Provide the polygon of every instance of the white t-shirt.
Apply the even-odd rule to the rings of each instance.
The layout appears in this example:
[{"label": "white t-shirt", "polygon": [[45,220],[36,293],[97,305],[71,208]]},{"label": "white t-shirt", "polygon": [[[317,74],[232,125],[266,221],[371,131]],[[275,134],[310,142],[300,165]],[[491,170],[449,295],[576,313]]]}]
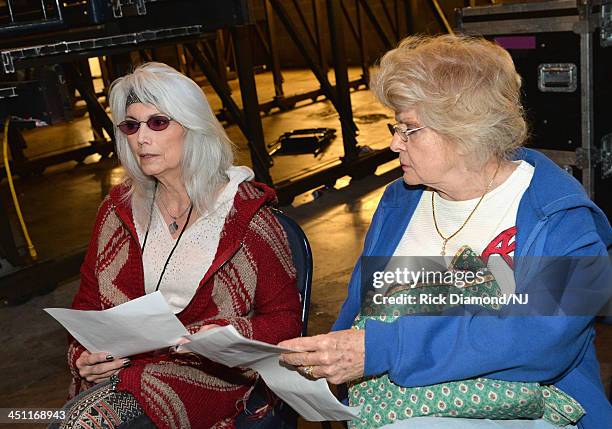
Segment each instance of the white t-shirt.
[{"label": "white t-shirt", "polygon": [[[204,214],[185,230],[176,248],[169,261],[160,284],[159,289],[174,313],[178,313],[186,307],[195,294],[201,280],[209,269],[216,254],[220,239],[220,235],[227,216],[232,206],[239,185],[244,181],[253,179],[254,175],[252,170],[245,166],[234,167],[227,170],[229,181],[216,201],[213,210]],[[145,288],[146,293],[154,292],[167,259],[176,241],[171,235],[159,209],[155,203],[148,237],[143,256]],[[135,224],[141,246],[146,232],[147,225],[140,225],[136,219]]]},{"label": "white t-shirt", "polygon": [[[505,182],[487,194],[469,221],[461,231],[446,244],[446,261],[447,265],[460,248],[467,245],[480,256],[496,278],[504,293],[514,293],[513,262],[516,232],[516,218],[520,201],[533,176],[534,167],[524,161],[516,161],[517,167]],[[434,226],[431,200],[433,191],[424,191],[416,209],[395,251],[393,256],[439,256],[442,249],[443,241]],[[462,201],[450,201],[434,195],[437,225],[446,238],[459,229],[474,208],[480,198]]]}]

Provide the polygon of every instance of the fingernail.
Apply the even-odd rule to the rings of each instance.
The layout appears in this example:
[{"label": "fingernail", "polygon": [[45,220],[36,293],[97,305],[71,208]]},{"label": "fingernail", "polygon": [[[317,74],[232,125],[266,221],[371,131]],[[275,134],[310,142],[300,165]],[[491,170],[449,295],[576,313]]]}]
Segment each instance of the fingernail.
[{"label": "fingernail", "polygon": [[108,355],[104,358],[108,361],[111,361],[115,358],[110,354]]},{"label": "fingernail", "polygon": [[123,365],[121,366],[125,367],[128,367],[130,364],[130,359],[126,359],[123,361]]}]

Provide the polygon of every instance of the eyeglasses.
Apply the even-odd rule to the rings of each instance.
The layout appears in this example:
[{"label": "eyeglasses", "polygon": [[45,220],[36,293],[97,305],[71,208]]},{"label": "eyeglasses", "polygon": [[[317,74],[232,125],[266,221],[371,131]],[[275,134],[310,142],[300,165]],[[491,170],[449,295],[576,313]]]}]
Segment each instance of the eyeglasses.
[{"label": "eyeglasses", "polygon": [[172,119],[167,117],[158,115],[150,117],[147,121],[125,120],[116,126],[125,134],[130,135],[135,134],[139,129],[142,123],[146,123],[148,128],[154,131],[162,131],[168,128]]},{"label": "eyeglasses", "polygon": [[393,124],[388,123],[387,125],[390,132],[393,137],[397,133],[400,137],[403,142],[407,142],[410,135],[426,127],[427,126],[423,126],[419,127],[410,129],[404,124],[399,123]]}]

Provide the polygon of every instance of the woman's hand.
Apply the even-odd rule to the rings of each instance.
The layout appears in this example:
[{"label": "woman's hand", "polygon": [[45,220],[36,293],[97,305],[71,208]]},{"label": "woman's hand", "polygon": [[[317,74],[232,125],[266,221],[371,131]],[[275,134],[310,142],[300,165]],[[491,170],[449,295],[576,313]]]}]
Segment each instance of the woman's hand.
[{"label": "woman's hand", "polygon": [[297,352],[281,354],[281,361],[297,367],[303,373],[314,378],[326,378],[330,383],[340,384],[363,376],[365,353],[365,331],[350,329],[309,337],[296,338],[278,343],[279,347],[297,350]]},{"label": "woman's hand", "polygon": [[116,359],[111,355],[105,352],[90,353],[89,351],[85,350],[81,354],[77,360],[76,365],[79,371],[80,376],[89,382],[98,384],[107,380],[113,375],[117,373],[123,368],[129,366],[130,360],[129,358]]},{"label": "woman's hand", "polygon": [[[190,342],[190,340],[186,338],[181,338],[177,343],[177,345],[170,348],[170,352],[172,353],[187,354],[194,354],[188,350],[181,349],[177,350],[178,346],[185,344]],[[203,325],[198,331],[199,332],[203,332],[214,328],[219,327],[219,325],[211,324],[207,325]]]}]

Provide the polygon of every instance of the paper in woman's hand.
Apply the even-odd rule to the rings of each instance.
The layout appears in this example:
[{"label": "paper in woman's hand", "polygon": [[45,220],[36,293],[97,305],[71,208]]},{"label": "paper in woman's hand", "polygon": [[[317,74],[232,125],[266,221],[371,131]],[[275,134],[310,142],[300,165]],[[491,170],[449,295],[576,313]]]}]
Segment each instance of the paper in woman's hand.
[{"label": "paper in woman's hand", "polygon": [[331,392],[325,379],[312,380],[305,377],[294,368],[279,362],[279,354],[290,350],[258,341],[248,339],[239,334],[232,325],[212,329],[189,336],[191,342],[183,345],[182,347],[216,362],[232,367],[239,366],[252,368],[260,374],[270,389],[304,418],[310,421],[320,421],[351,420],[359,415],[359,407],[348,407],[339,402]]},{"label": "paper in woman's hand", "polygon": [[270,344],[259,341],[248,339],[239,334],[235,327],[228,325],[207,330],[185,337],[192,342],[181,345],[181,347],[188,350],[206,357],[211,360],[218,362],[230,367],[250,367],[253,363],[272,356],[278,357],[279,353],[290,352],[291,350],[283,348]]},{"label": "paper in woman's hand", "polygon": [[125,357],[175,345],[180,338],[190,334],[171,310],[161,293],[157,291],[109,309],[101,311],[88,311],[57,308],[48,308],[44,310],[53,317],[68,330],[73,337],[90,352],[108,352],[117,358]]},{"label": "paper in woman's hand", "polygon": [[279,354],[290,350],[242,337],[233,326],[220,327],[190,335],[169,307],[159,291],[106,310],[100,311],[88,311],[54,308],[44,309],[62,324],[80,344],[92,352],[105,351],[119,358],[175,345],[181,337],[185,337],[192,341],[180,347],[231,367],[237,366],[250,367],[260,374],[268,386],[272,390],[307,420],[314,421],[337,420],[350,420],[358,415],[358,408],[344,406],[333,395],[324,379],[314,380],[306,378],[295,369],[279,362]]}]

